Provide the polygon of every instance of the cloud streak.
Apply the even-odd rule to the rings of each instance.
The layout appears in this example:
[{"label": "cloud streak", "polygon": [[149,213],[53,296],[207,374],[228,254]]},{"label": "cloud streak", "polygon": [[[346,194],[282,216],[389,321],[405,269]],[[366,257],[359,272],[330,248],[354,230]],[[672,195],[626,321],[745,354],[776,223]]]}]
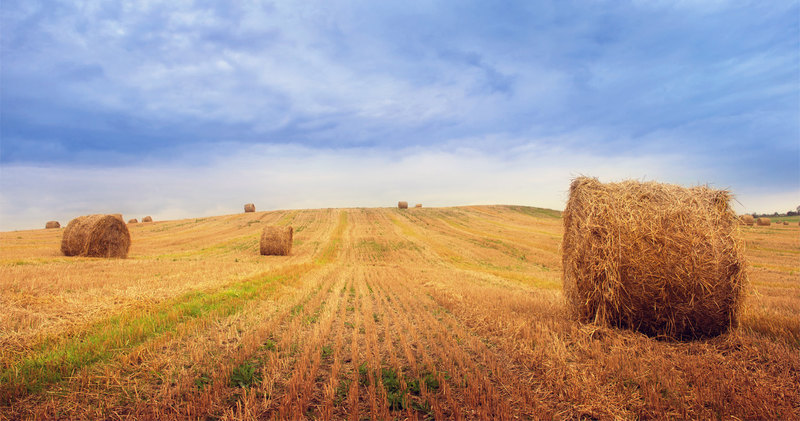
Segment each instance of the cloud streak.
[{"label": "cloud streak", "polygon": [[[40,228],[42,221],[56,219],[63,222],[84,213],[122,213],[127,218],[151,215],[160,220],[238,213],[244,203],[255,202],[258,210],[334,207],[374,207],[393,206],[399,199],[434,206],[481,204],[521,204],[563,209],[570,179],[583,174],[597,175],[605,182],[626,178],[657,179],[689,185],[705,183],[714,177],[679,156],[621,156],[603,161],[589,155],[566,153],[558,148],[548,149],[532,144],[510,150],[505,156],[490,156],[470,148],[436,150],[414,147],[390,153],[374,149],[326,150],[294,145],[254,145],[219,148],[215,161],[192,167],[174,167],[156,163],[132,167],[69,168],[54,166],[9,165],[4,167],[0,184],[0,229]],[[787,194],[750,191],[738,197],[740,210],[754,211],[754,205],[780,204],[787,200]],[[676,170],[684,174],[679,179],[670,179]]]}]

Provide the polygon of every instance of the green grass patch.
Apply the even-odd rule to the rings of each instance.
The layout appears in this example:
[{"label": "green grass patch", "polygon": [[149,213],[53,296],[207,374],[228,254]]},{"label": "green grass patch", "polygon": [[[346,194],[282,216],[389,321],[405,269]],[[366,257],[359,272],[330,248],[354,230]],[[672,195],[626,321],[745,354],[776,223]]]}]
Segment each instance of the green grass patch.
[{"label": "green grass patch", "polygon": [[200,390],[204,390],[207,385],[211,383],[212,380],[211,377],[205,374],[201,374],[194,380],[195,386]]},{"label": "green grass patch", "polygon": [[377,242],[373,240],[362,240],[355,245],[356,249],[361,249],[366,250],[369,254],[379,258],[382,258],[389,249],[390,248],[385,245]]},{"label": "green grass patch", "polygon": [[797,225],[800,220],[800,215],[795,215],[791,216],[767,216],[771,221],[773,223],[779,222],[781,223],[785,222],[789,222],[790,225]]},{"label": "green grass patch", "polygon": [[299,278],[298,273],[291,277],[283,275],[267,274],[228,287],[216,292],[195,291],[158,305],[150,309],[113,316],[90,326],[83,333],[61,339],[48,339],[37,345],[20,361],[5,366],[0,374],[0,402],[7,404],[16,396],[22,393],[37,393],[49,385],[74,376],[80,369],[105,361],[193,319],[229,316],[241,310],[248,301],[262,297],[288,281]]},{"label": "green grass patch", "polygon": [[381,370],[381,374],[380,378],[387,395],[387,400],[390,410],[401,410],[406,408],[407,402],[407,390],[403,390],[401,386],[398,374],[392,369],[383,367]]},{"label": "green grass patch", "polygon": [[288,212],[281,216],[281,217],[276,223],[276,225],[283,226],[289,225],[294,219],[298,212],[297,210],[293,210],[293,211]]},{"label": "green grass patch", "polygon": [[561,212],[556,210],[541,208],[515,205],[507,206],[507,208],[513,211],[527,215],[540,218],[561,218]]},{"label": "green grass patch", "polygon": [[334,405],[337,406],[341,405],[347,397],[349,392],[350,385],[353,380],[342,378],[337,386],[334,401]]},{"label": "green grass patch", "polygon": [[229,382],[232,387],[248,388],[261,382],[261,373],[258,369],[259,365],[257,361],[247,361],[235,367],[234,367],[231,373]]}]

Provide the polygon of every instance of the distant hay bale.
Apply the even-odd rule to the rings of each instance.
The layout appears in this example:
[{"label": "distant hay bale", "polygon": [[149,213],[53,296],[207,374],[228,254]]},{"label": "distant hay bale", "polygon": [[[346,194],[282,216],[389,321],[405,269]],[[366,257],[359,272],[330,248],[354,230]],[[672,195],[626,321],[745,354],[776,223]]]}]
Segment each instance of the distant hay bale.
[{"label": "distant hay bale", "polygon": [[251,212],[255,212],[255,206],[253,203],[249,203],[244,205],[244,211],[247,213]]},{"label": "distant hay bale", "polygon": [[562,247],[563,285],[568,307],[577,320],[637,330],[648,335],[684,339],[714,336],[736,326],[747,280],[742,242],[739,235],[736,216],[729,206],[730,192],[701,187],[687,188],[662,183],[629,181],[604,184],[593,178],[581,177],[571,183],[569,200],[563,214],[564,234]]},{"label": "distant hay bale", "polygon": [[47,221],[46,224],[45,228],[47,229],[60,228],[60,223],[57,221]]},{"label": "distant hay bale", "polygon": [[783,224],[784,225],[789,225],[788,221],[784,221]]},{"label": "distant hay bale", "polygon": [[292,246],[293,228],[290,226],[286,227],[274,226],[268,226],[263,229],[260,241],[260,255],[280,255],[285,256],[290,255]]},{"label": "distant hay bale", "polygon": [[135,218],[128,220],[129,225],[130,224],[137,224],[138,222],[139,221]]},{"label": "distant hay bale", "polygon": [[153,220],[151,216],[147,216],[142,219],[143,224],[144,223],[149,222],[153,222]]},{"label": "distant hay bale", "polygon": [[756,224],[759,226],[769,226],[771,225],[771,221],[769,218],[763,217],[761,217],[756,220]]},{"label": "distant hay bale", "polygon": [[415,208],[421,208],[422,206],[422,204],[418,204],[420,203],[416,204],[415,203]]},{"label": "distant hay bale", "polygon": [[405,201],[399,201],[398,204],[398,208],[401,209],[407,209],[408,207],[408,203]]},{"label": "distant hay bale", "polygon": [[751,226],[754,224],[755,220],[753,216],[751,215],[746,214],[740,216],[740,220],[743,225]]},{"label": "distant hay bale", "polygon": [[127,257],[131,241],[130,233],[125,223],[115,216],[98,214],[78,217],[70,221],[64,231],[61,246],[62,253],[67,256],[108,257],[123,258]]}]

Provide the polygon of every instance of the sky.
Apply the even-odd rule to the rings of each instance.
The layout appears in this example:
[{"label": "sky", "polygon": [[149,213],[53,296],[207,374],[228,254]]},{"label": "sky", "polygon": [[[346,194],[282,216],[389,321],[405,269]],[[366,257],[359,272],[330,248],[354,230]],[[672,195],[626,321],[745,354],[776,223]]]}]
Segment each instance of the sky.
[{"label": "sky", "polygon": [[394,206],[400,200],[432,206],[515,204],[564,209],[571,179],[585,174],[607,182],[634,179],[732,190],[736,212],[784,212],[800,205],[800,1],[407,1],[74,1],[4,0],[0,7],[0,231],[42,228],[47,220],[67,221],[85,213],[122,213],[126,219],[150,215],[159,220],[237,213],[250,201],[260,210],[308,208]]}]

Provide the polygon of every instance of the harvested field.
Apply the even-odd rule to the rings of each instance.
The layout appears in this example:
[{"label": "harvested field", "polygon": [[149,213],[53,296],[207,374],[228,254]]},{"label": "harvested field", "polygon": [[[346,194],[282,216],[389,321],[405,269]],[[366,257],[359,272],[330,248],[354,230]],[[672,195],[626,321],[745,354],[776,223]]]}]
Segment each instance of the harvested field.
[{"label": "harvested field", "polygon": [[[800,414],[800,226],[742,227],[751,286],[736,330],[711,339],[684,342],[653,339],[637,332],[581,324],[570,319],[561,288],[562,219],[559,211],[517,206],[477,206],[453,208],[422,208],[412,212],[395,209],[332,209],[265,212],[132,225],[132,241],[127,260],[61,256],[61,230],[37,230],[0,233],[0,353],[0,418],[260,419],[281,418],[363,419],[484,419],[645,418],[796,419]],[[293,226],[292,255],[261,257],[258,244],[264,226]]]}]

